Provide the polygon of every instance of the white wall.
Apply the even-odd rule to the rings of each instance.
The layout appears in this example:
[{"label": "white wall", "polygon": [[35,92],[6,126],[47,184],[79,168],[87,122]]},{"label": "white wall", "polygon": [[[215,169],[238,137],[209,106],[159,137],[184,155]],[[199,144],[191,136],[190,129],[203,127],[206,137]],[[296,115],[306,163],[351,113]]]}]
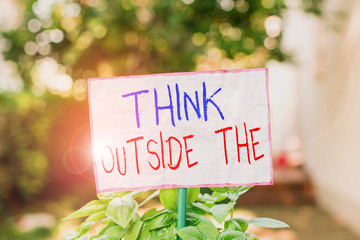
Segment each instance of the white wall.
[{"label": "white wall", "polygon": [[303,149],[305,156],[305,165],[316,187],[316,196],[319,204],[340,221],[344,223],[360,236],[360,1],[342,1],[328,0],[326,4],[324,17],[320,18],[306,14],[294,9],[287,13],[284,25],[284,49],[294,53],[297,70],[297,79],[300,97],[298,125],[303,142]]}]

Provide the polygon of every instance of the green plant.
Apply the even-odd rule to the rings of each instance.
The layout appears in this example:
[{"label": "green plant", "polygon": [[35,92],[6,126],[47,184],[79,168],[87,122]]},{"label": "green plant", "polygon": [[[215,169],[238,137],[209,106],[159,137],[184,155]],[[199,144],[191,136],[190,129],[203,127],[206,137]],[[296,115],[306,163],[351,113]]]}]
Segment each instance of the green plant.
[{"label": "green plant", "polygon": [[[64,219],[70,219],[74,218],[87,217],[85,221],[81,224],[76,233],[65,237],[66,240],[85,239],[95,240],[106,239],[144,240],[161,239],[177,239],[178,236],[185,240],[225,240],[229,239],[244,240],[254,240],[258,239],[255,235],[247,232],[249,224],[270,228],[284,228],[289,227],[286,223],[276,220],[268,218],[254,218],[249,220],[241,218],[233,218],[234,207],[239,196],[248,191],[252,187],[219,187],[217,188],[210,188],[213,192],[204,194],[200,193],[200,188],[192,188],[187,190],[187,213],[186,217],[187,227],[177,230],[177,209],[178,189],[167,189],[157,190],[139,204],[136,199],[146,191],[118,192],[98,195],[99,200],[94,200],[90,202]],[[140,216],[136,213],[138,208],[146,203],[158,195],[164,209],[158,209],[152,208]],[[92,236],[87,236],[88,231],[97,223],[100,223],[98,233]],[[211,216],[224,228],[218,229],[210,219],[205,216]],[[231,218],[225,221],[230,212]]]}]

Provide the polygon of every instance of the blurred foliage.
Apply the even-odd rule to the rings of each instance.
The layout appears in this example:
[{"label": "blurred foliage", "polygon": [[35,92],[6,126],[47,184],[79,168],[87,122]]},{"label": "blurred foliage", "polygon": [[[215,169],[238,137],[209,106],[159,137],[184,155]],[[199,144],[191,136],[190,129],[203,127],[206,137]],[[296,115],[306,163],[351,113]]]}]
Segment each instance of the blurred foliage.
[{"label": "blurred foliage", "polygon": [[320,16],[322,13],[322,8],[324,1],[322,0],[302,0],[302,7],[306,13],[307,12],[312,13]]},{"label": "blurred foliage", "polygon": [[[274,38],[269,39],[264,24],[265,19],[271,15],[280,16],[284,6],[282,1],[268,0],[237,1],[227,0],[210,1],[200,0],[193,1],[130,0],[117,1],[101,0],[84,0],[80,1],[68,0],[26,1],[25,19],[21,27],[13,31],[2,34],[11,42],[12,48],[4,54],[6,58],[18,63],[18,67],[27,86],[30,86],[39,80],[33,80],[36,74],[32,71],[41,58],[50,57],[66,67],[65,72],[75,79],[99,76],[136,74],[195,70],[198,63],[206,59],[213,69],[221,68],[219,61],[226,59],[232,59],[239,64],[235,67],[257,67],[264,66],[266,60],[272,57],[282,61],[285,57],[279,48],[280,34],[275,34]],[[263,46],[268,37],[268,47]],[[219,49],[220,53],[214,51]]]},{"label": "blurred foliage", "polygon": [[19,231],[19,230],[16,226],[16,222],[12,219],[6,219],[6,221],[2,222],[2,224],[0,227],[1,236],[0,234],[0,240],[21,240],[25,239],[30,240],[37,240],[48,239],[51,235],[51,230],[47,228],[37,228],[30,231],[25,232]]},{"label": "blurred foliage", "polygon": [[46,104],[44,100],[39,98],[34,98],[32,94],[26,91],[16,94],[6,93],[0,94],[0,190],[0,203],[4,201],[9,204],[0,204],[0,211],[1,210],[12,210],[17,211],[17,209],[11,209],[12,207],[17,208],[33,194],[43,187],[46,181],[46,171],[48,164],[46,153],[46,142],[48,138],[47,132],[51,123],[52,117],[48,114],[49,110],[46,110]]}]

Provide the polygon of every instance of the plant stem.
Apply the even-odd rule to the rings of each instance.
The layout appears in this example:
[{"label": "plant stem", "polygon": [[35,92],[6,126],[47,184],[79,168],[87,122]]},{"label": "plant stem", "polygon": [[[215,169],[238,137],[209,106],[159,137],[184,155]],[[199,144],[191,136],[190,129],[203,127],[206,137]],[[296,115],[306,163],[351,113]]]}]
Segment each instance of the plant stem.
[{"label": "plant stem", "polygon": [[[179,188],[178,197],[178,216],[177,229],[180,229],[186,227],[186,207],[187,193],[187,189],[185,188]],[[182,240],[179,236],[178,239],[178,240]]]},{"label": "plant stem", "polygon": [[232,207],[231,212],[231,220],[233,217],[234,211],[234,207]]}]

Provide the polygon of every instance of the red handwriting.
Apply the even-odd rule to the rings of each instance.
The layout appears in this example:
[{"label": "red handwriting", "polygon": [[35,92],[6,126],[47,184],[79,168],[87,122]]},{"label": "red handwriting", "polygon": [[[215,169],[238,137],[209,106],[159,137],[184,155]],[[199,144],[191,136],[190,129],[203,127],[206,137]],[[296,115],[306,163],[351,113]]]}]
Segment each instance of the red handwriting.
[{"label": "red handwriting", "polygon": [[[135,167],[137,175],[141,174],[142,168],[149,167],[154,171],[158,171],[160,168],[165,169],[176,170],[183,166],[189,169],[197,166],[199,162],[191,158],[191,153],[195,150],[190,146],[194,139],[194,134],[179,137],[175,136],[170,136],[164,137],[163,131],[160,131],[158,137],[146,139],[142,136],[139,136],[126,140],[126,145],[121,147],[122,154],[119,154],[118,147],[105,146],[101,158],[102,166],[105,173],[109,174],[117,170],[120,175],[125,176],[129,171],[129,166]],[[260,154],[256,152],[256,147],[261,144],[256,138],[256,134],[262,130],[258,127],[249,129],[244,121],[243,126],[231,126],[219,129],[214,131],[216,135],[218,134],[222,135],[222,146],[213,146],[223,148],[223,155],[227,166],[231,160],[239,163],[245,160],[250,166],[252,160],[257,161],[263,158],[265,154]],[[140,155],[138,149],[145,148],[145,155]],[[235,152],[231,155],[236,159],[229,159],[229,151]],[[246,152],[247,159],[241,159],[245,153]],[[127,148],[133,149],[132,151]]]},{"label": "red handwriting", "polygon": [[224,150],[225,160],[227,166],[228,164],[228,157],[227,153],[226,140],[226,136],[225,132],[232,129],[232,127],[228,127],[226,128],[220,129],[215,131],[216,134],[222,132],[223,134]]},{"label": "red handwriting", "polygon": [[[168,165],[170,169],[175,170],[179,167],[181,160],[182,150],[182,146],[180,141],[176,138],[172,136],[171,136],[165,141],[169,143],[169,151],[170,163]],[[176,165],[175,166],[171,166],[173,165],[172,160],[172,147],[171,140],[173,140],[177,142],[179,147],[180,148],[178,161]]]},{"label": "red handwriting", "polygon": [[[155,170],[158,170],[160,167],[160,160],[159,156],[155,151],[151,151],[150,148],[150,143],[152,143],[152,142],[156,144],[158,143],[152,139],[148,141],[147,146],[147,150],[149,153],[150,154],[155,155],[158,161],[158,163],[156,167],[153,166],[150,161],[148,162],[151,168]],[[161,135],[161,132],[160,133]]]},{"label": "red handwriting", "polygon": [[[104,151],[102,157],[102,164],[103,168],[106,173],[111,173],[113,170],[115,166],[115,159],[113,151],[111,147],[107,146],[104,149]],[[125,148],[123,147],[124,165],[124,173],[121,172],[121,168],[120,166],[118,150],[117,148],[115,149],[116,155],[116,160],[118,172],[122,175],[125,175],[126,173],[126,157]],[[105,166],[104,159],[104,155],[107,153],[105,152],[109,152],[111,155],[112,162],[112,166],[110,170],[108,170]]]},{"label": "red handwriting", "polygon": [[[243,133],[245,137],[245,142],[241,143],[239,141],[239,131],[237,126],[235,126],[235,127],[236,143],[235,141],[237,152],[237,159],[240,164],[240,153],[241,148],[245,148],[247,153],[247,159],[249,164],[251,165],[250,152],[249,142],[246,123],[244,121],[243,126],[244,124]],[[257,161],[265,156],[263,154],[259,156],[256,156],[255,149],[255,145],[259,145],[259,141],[255,142],[254,137],[254,133],[260,131],[261,127],[259,127],[250,129],[249,130],[251,138],[251,143],[253,155],[254,160]],[[215,134],[222,133],[223,137],[224,154],[225,160],[225,162],[228,166],[228,156],[227,149],[228,147],[226,139],[226,132],[232,130],[232,127],[227,127],[215,131]]]},{"label": "red handwriting", "polygon": [[260,155],[261,156],[256,156],[255,151],[255,145],[257,145],[260,143],[258,142],[254,142],[253,136],[253,132],[256,132],[260,130],[260,128],[256,128],[248,130],[250,131],[252,144],[253,152],[254,160],[256,161],[262,158],[263,156],[264,158],[264,154]]},{"label": "red handwriting", "polygon": [[198,164],[198,162],[197,161],[192,163],[190,163],[189,157],[189,153],[193,151],[193,149],[188,149],[187,144],[187,139],[190,139],[194,137],[194,135],[190,135],[183,137],[185,146],[185,151],[187,162],[187,166],[190,168]]},{"label": "red handwriting", "polygon": [[[163,169],[168,167],[172,170],[176,170],[179,168],[183,158],[182,153],[184,149],[186,160],[186,167],[191,168],[198,164],[198,161],[191,162],[189,154],[194,150],[191,148],[189,148],[189,140],[195,136],[193,135],[189,135],[182,137],[182,141],[178,138],[173,136],[169,136],[165,142],[163,139],[163,134],[160,130],[159,137],[159,141],[153,139],[149,139],[146,144],[146,149],[148,154],[153,157],[149,160],[149,156],[146,156],[146,160],[151,168],[156,171],[160,169],[161,165]],[[143,156],[139,156],[138,152],[139,142],[144,139],[143,135],[138,137],[132,138],[126,141],[127,145],[133,143],[134,149],[133,155],[130,157],[126,157],[126,152],[125,147],[126,146],[122,147],[123,151],[123,156],[122,160],[124,163],[124,170],[122,173],[121,169],[119,155],[117,147],[113,148],[109,146],[105,147],[101,158],[103,170],[107,173],[112,173],[114,170],[116,164],[119,173],[124,176],[127,172],[127,161],[133,162],[134,158],[135,160],[136,170],[137,174],[141,174],[141,163],[144,159]],[[168,162],[165,158],[164,142],[168,143],[168,155],[169,157]],[[175,161],[174,148],[178,149],[179,155]],[[154,151],[159,143],[160,145],[160,151]],[[111,164],[111,168],[107,167]],[[114,156],[114,152],[116,153]]]},{"label": "red handwriting", "polygon": [[246,125],[244,122],[244,129],[246,141],[245,143],[241,144],[239,142],[238,130],[237,126],[235,126],[236,136],[237,149],[238,161],[240,164],[240,147],[246,147],[247,151],[247,155],[249,164],[251,164],[250,159],[249,151],[249,147],[247,133]]},{"label": "red handwriting", "polygon": [[[134,142],[135,152],[135,158],[136,162],[137,174],[139,174],[139,163],[138,158],[137,143],[138,140],[141,140],[145,137],[141,136],[139,137],[138,137],[131,139],[127,140],[126,143]],[[124,160],[126,161],[125,158]]]}]

